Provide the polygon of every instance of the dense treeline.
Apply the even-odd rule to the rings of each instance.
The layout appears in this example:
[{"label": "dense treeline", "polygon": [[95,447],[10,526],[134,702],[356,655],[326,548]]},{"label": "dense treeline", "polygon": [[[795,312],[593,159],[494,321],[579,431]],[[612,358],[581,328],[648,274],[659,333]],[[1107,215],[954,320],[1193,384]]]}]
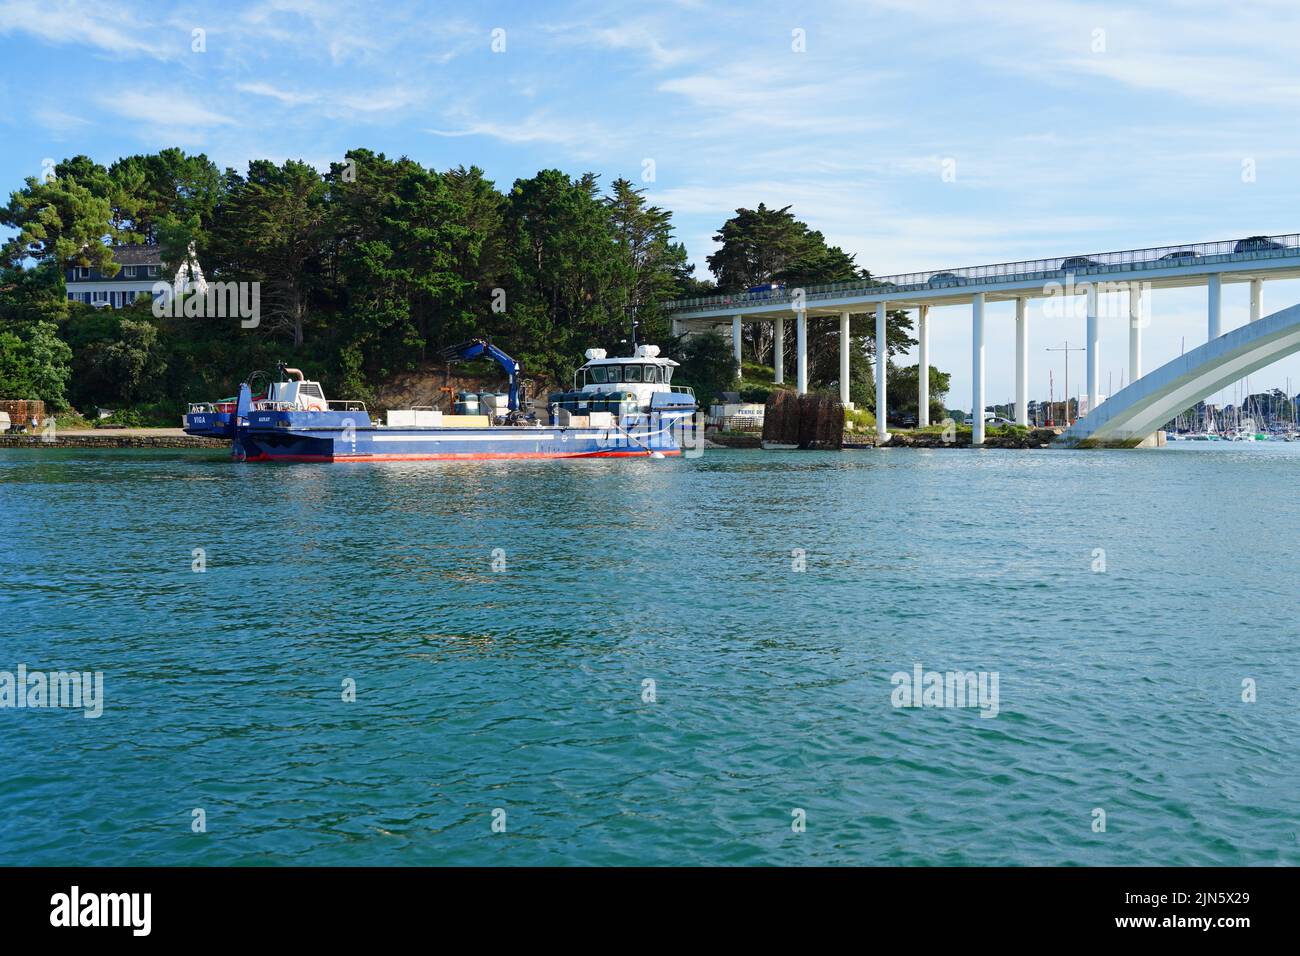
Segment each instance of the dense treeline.
[{"label": "dense treeline", "polygon": [[[618,178],[603,191],[595,175],[545,170],[502,191],[476,167],[439,171],[358,148],[323,174],[305,163],[253,160],[245,173],[218,169],[206,156],[170,150],[123,158],[106,167],[80,155],[66,160],[12,194],[0,220],[17,233],[4,244],[0,287],[0,389],[9,397],[40,397],[56,406],[163,406],[226,394],[249,371],[285,359],[328,381],[332,394],[365,396],[394,375],[433,360],[441,348],[471,337],[491,338],[534,374],[565,381],[586,347],[625,348],[635,323],[639,340],[660,342],[687,362],[681,379],[714,391],[728,376],[727,343],[714,334],[672,342],[663,303],[682,296],[741,290],[760,283],[809,284],[866,275],[849,256],[782,209],[741,210],[718,231],[719,250],[707,260],[717,282],[696,280],[684,246],[673,237],[671,212],[653,206],[632,182]],[[247,330],[236,319],[156,317],[147,302],[112,311],[67,301],[62,270],[79,265],[115,273],[109,244],[156,243],[172,269],[192,252],[208,279],[260,283],[260,324]],[[835,321],[810,322],[810,378],[815,386],[833,386],[838,375]],[[867,388],[868,322],[855,320],[854,391]],[[771,364],[770,333],[747,326],[747,348],[754,359]],[[909,347],[908,323],[902,315],[891,317],[890,353]]]}]

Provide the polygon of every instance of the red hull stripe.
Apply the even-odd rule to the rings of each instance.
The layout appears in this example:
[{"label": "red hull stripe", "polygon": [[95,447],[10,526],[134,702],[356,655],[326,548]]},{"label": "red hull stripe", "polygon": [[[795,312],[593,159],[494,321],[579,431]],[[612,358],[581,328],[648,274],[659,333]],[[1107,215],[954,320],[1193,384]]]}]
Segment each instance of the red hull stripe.
[{"label": "red hull stripe", "polygon": [[[247,457],[248,462],[282,461],[287,462],[361,462],[394,461],[471,460],[541,459],[646,457],[651,453],[643,451],[602,451],[598,452],[571,454],[525,453],[464,453],[434,454],[392,454],[347,456],[313,455],[265,455]],[[666,457],[677,456],[681,454],[679,449],[661,451]]]}]

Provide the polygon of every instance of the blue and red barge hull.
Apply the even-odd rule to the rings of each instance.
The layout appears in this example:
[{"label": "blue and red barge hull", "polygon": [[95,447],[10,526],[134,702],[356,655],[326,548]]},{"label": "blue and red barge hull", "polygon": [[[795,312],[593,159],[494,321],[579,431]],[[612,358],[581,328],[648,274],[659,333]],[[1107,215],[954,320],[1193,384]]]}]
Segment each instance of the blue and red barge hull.
[{"label": "blue and red barge hull", "polygon": [[504,425],[470,428],[441,426],[400,428],[373,425],[365,412],[252,411],[232,437],[232,458],[242,461],[327,462],[598,458],[615,458],[681,455],[681,448],[673,432],[679,416],[653,413],[612,428],[524,425]]}]

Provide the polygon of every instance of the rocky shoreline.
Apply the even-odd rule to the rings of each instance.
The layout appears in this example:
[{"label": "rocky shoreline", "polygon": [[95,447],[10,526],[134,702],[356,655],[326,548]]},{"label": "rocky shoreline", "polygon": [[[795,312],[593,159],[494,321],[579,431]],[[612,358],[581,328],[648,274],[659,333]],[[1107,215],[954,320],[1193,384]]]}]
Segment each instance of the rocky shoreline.
[{"label": "rocky shoreline", "polygon": [[147,449],[226,449],[230,443],[221,440],[189,436],[122,434],[57,436],[50,438],[39,435],[0,435],[0,448],[60,449],[79,448],[118,449],[140,448]]}]

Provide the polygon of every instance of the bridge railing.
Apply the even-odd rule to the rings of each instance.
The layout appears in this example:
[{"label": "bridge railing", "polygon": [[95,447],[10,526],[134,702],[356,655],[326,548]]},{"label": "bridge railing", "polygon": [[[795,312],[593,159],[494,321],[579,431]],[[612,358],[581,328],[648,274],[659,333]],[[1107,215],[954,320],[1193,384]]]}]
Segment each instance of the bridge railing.
[{"label": "bridge railing", "polygon": [[[1068,275],[1079,277],[1093,274],[1205,265],[1300,255],[1300,233],[1272,236],[1255,236],[1242,239],[1168,246],[945,269],[806,286],[803,290],[805,300],[811,302],[855,294],[871,295],[886,292],[905,292],[957,288],[965,285],[1034,280],[1059,280]],[[764,289],[756,291],[689,298],[668,303],[666,309],[676,313],[712,310],[792,301],[794,288]]]}]

